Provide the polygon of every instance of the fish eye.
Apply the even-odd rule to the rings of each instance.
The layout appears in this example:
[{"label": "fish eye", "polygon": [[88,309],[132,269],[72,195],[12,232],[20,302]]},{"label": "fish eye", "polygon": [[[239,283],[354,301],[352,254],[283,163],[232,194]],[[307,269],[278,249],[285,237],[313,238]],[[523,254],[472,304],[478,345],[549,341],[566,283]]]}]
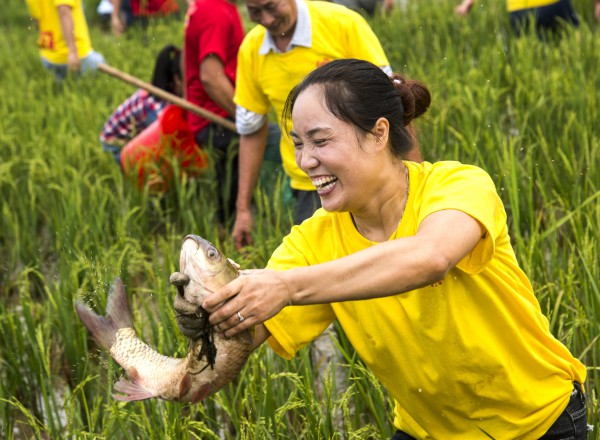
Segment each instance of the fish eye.
[{"label": "fish eye", "polygon": [[218,254],[215,248],[209,248],[207,252],[207,254],[208,258],[212,259],[216,257],[217,257]]}]

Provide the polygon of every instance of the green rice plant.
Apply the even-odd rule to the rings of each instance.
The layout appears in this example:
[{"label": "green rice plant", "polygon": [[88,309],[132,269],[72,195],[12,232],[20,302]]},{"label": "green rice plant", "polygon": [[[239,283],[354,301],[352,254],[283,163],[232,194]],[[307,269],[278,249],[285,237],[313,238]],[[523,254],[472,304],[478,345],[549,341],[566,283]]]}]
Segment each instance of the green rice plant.
[{"label": "green rice plant", "polygon": [[[210,240],[245,268],[263,267],[293,223],[289,185],[278,163],[265,161],[256,195],[254,245],[236,253],[227,231],[216,224],[217,193],[228,194],[227,184],[218,187],[211,170],[192,178],[173,161],[174,183],[163,195],[129,181],[99,145],[98,134],[109,113],[135,89],[105,74],[56,83],[41,66],[36,47],[36,32],[22,1],[8,0],[0,17],[4,32],[0,45],[0,299],[0,435],[4,438],[183,438],[188,439],[386,438],[392,434],[391,399],[341,335],[340,345],[349,382],[341,388],[330,376],[320,388],[305,348],[291,362],[279,358],[265,346],[253,353],[237,380],[198,406],[158,401],[121,403],[111,398],[112,385],[124,372],[92,342],[73,310],[74,300],[82,300],[102,313],[111,282],[118,276],[124,280],[140,337],[163,354],[182,357],[187,343],[177,330],[172,303],[175,291],[167,281],[177,266],[182,237],[193,232]],[[599,98],[600,35],[588,1],[573,2],[583,18],[581,28],[567,31],[559,40],[543,43],[534,36],[512,37],[504,2],[482,3],[464,20],[453,15],[454,1],[426,0],[370,19],[394,69],[426,83],[433,95],[432,107],[417,127],[425,160],[455,160],[480,166],[490,173],[506,208],[512,240],[518,260],[530,279],[552,331],[588,368],[589,422],[598,426],[600,383],[600,298],[599,273],[600,175],[596,169],[600,153]],[[109,65],[148,81],[156,53],[167,43],[182,45],[182,17],[152,21],[148,27],[135,27],[118,40],[94,22],[95,1],[85,0],[94,48],[104,54]]]}]

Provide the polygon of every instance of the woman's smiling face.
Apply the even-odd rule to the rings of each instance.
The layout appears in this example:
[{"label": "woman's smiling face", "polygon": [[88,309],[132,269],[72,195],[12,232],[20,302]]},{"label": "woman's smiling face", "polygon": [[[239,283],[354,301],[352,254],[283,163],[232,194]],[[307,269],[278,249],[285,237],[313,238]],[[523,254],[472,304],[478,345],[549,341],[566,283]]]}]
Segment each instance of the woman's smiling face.
[{"label": "woman's smiling face", "polygon": [[304,90],[296,99],[292,113],[293,130],[290,134],[294,143],[296,163],[311,179],[318,192],[324,209],[328,211],[350,211],[361,208],[362,200],[369,197],[370,183],[375,172],[373,156],[373,145],[379,142],[372,134],[363,135],[356,130],[354,126],[343,121],[332,114],[327,107],[324,100],[321,86],[315,85]]}]

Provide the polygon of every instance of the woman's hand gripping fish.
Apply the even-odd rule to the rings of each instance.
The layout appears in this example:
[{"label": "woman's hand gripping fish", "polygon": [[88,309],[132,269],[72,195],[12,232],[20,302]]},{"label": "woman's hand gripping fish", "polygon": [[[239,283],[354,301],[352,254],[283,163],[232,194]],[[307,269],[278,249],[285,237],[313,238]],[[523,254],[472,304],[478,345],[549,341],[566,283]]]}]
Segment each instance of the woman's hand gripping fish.
[{"label": "woman's hand gripping fish", "polygon": [[[198,306],[193,313],[195,321],[201,323],[190,341],[186,358],[172,358],[160,354],[139,339],[133,327],[133,318],[121,279],[115,279],[107,302],[106,317],[99,316],[81,302],[75,304],[79,317],[100,345],[126,370],[129,380],[123,378],[115,384],[113,397],[118,400],[129,401],[157,398],[174,401],[197,402],[218,391],[237,376],[248,358],[252,350],[252,335],[249,330],[240,336],[227,339],[214,332],[208,320],[208,313]],[[178,294],[190,303],[200,304],[206,295],[237,277],[239,273],[236,267],[216,248],[209,242],[198,236],[189,235],[184,238],[180,256],[180,271],[171,275],[171,283],[177,286]]]}]

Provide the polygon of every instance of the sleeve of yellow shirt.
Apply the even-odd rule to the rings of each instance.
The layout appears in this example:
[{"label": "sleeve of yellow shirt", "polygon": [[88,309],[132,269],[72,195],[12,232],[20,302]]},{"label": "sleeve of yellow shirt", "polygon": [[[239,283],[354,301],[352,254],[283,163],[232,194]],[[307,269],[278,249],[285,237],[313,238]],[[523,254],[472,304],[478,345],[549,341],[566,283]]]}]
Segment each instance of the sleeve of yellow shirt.
[{"label": "sleeve of yellow shirt", "polygon": [[484,171],[477,167],[459,164],[455,162],[442,162],[434,165],[434,170],[429,177],[423,197],[424,202],[421,207],[418,223],[420,224],[426,216],[434,212],[449,209],[460,210],[474,218],[483,226],[486,232],[475,248],[457,265],[459,269],[471,274],[481,272],[494,254],[496,240],[502,232],[506,222],[506,216],[502,202],[497,193],[491,177]]},{"label": "sleeve of yellow shirt", "polygon": [[346,21],[347,24],[345,37],[347,41],[345,45],[348,51],[347,57],[361,59],[368,61],[380,67],[391,65],[387,58],[379,40],[365,19],[361,16],[353,11],[349,11],[356,15],[355,19]]},{"label": "sleeve of yellow shirt", "polygon": [[244,38],[238,53],[238,61],[236,77],[236,87],[234,99],[235,103],[240,106],[255,113],[264,115],[268,113],[270,104],[267,98],[262,91],[257,78],[260,72],[258,51],[265,33],[261,34],[256,27]]}]

